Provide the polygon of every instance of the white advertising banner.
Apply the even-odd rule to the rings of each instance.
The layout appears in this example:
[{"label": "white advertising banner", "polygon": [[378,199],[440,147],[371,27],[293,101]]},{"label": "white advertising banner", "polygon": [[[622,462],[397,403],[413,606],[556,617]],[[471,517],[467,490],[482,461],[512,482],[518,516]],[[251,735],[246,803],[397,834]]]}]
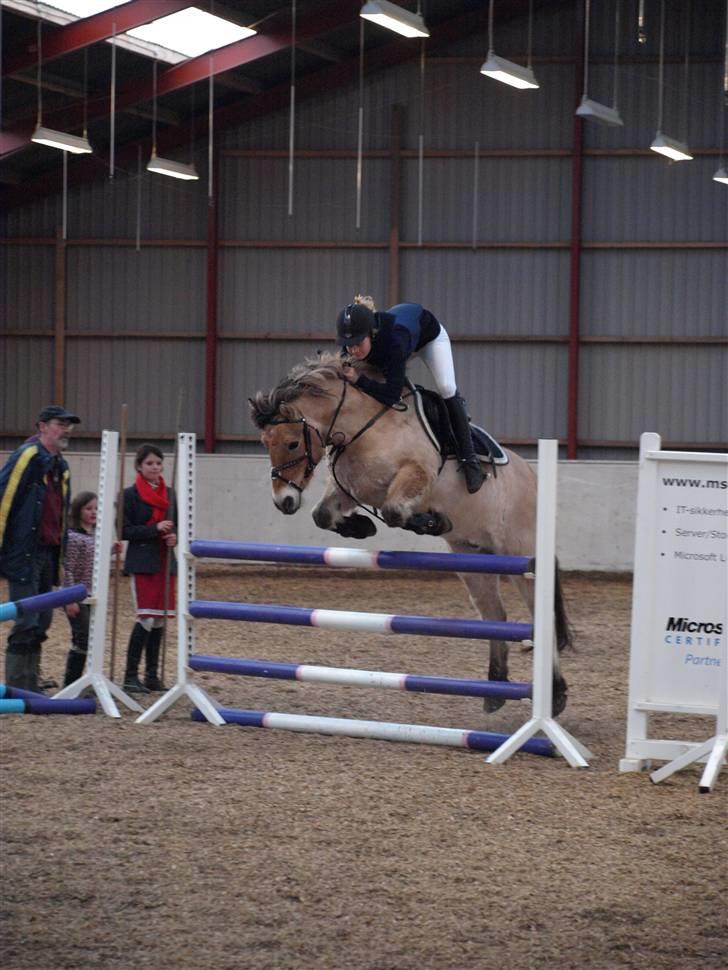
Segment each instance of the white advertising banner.
[{"label": "white advertising banner", "polygon": [[726,636],[728,632],[728,453],[661,452],[659,434],[645,433],[641,438],[632,616],[627,754],[622,770],[631,770],[640,760],[652,757],[673,758],[684,750],[688,743],[661,741],[647,743],[647,715],[651,711],[718,715],[722,664],[726,663]]},{"label": "white advertising banner", "polygon": [[659,461],[655,496],[653,556],[641,566],[649,571],[653,591],[648,651],[651,656],[644,699],[672,707],[683,705],[702,705],[717,706],[719,673],[727,627],[728,578],[728,459],[719,462],[692,459],[689,464],[662,456]]}]

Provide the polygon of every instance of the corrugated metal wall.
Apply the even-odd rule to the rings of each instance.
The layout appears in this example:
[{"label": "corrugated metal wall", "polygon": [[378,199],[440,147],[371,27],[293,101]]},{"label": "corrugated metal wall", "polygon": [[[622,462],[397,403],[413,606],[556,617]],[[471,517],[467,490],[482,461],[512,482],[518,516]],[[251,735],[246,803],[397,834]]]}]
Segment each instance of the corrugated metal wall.
[{"label": "corrugated metal wall", "polygon": [[[219,171],[218,340],[215,418],[220,450],[242,447],[235,440],[255,433],[247,418],[246,397],[277,382],[293,363],[322,346],[340,305],[358,291],[370,292],[384,306],[391,290],[390,228],[399,220],[398,298],[424,302],[454,333],[457,375],[472,414],[503,439],[526,443],[542,436],[567,437],[574,107],[579,97],[574,12],[560,8],[535,18],[534,49],[539,91],[520,93],[481,76],[477,68],[488,47],[486,34],[472,36],[426,64],[423,90],[418,60],[365,76],[365,149],[387,154],[391,146],[392,110],[401,108],[401,191],[399,212],[390,212],[392,160],[384,155],[364,159],[361,229],[355,229],[355,157],[297,157],[293,215],[288,216],[288,113],[281,112],[222,133]],[[722,2],[693,3],[687,120],[682,110],[684,85],[682,1],[668,0],[664,131],[712,153],[675,165],[647,152],[657,126],[657,4],[648,4],[648,44],[637,45],[634,3],[624,4],[618,103],[626,124],[620,129],[584,124],[578,426],[581,457],[630,457],[641,430],[657,430],[666,441],[723,445],[728,439],[728,346],[717,341],[728,336],[728,190],[710,177],[718,165]],[[117,425],[120,403],[129,403],[131,434],[170,434],[175,428],[178,395],[183,388],[182,425],[203,434],[205,409],[206,243],[208,211],[205,180],[191,185],[145,174],[139,183],[135,170],[69,192],[65,306],[65,400],[84,416],[87,432]],[[12,334],[3,340],[1,442],[26,430],[53,393],[54,265],[60,201],[54,197],[2,217],[0,327]],[[297,107],[296,148],[314,153],[356,149],[358,91],[348,88],[328,92]],[[614,4],[593,4],[591,96],[611,101]],[[522,19],[496,29],[497,52],[519,59],[525,47],[526,23]],[[417,136],[423,127],[426,152],[424,165],[422,243],[419,247]],[[139,203],[142,249],[134,249]],[[198,167],[206,169],[205,146],[199,146]]]}]

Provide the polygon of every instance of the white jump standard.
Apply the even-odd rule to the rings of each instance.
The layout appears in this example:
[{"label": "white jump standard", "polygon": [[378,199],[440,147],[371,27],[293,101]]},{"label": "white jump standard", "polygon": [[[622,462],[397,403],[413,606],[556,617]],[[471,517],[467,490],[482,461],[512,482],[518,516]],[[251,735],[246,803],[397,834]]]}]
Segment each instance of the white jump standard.
[{"label": "white jump standard", "polygon": [[[194,434],[179,435],[177,488],[179,513],[178,546],[180,561],[177,684],[139,717],[137,723],[150,723],[184,695],[197,707],[193,717],[219,725],[229,722],[299,731],[464,746],[494,751],[487,760],[498,764],[520,748],[539,754],[561,753],[572,767],[586,767],[590,752],[552,719],[552,656],[554,631],[556,442],[539,442],[538,527],[536,561],[544,566],[536,571],[536,595],[534,624],[451,618],[439,618],[310,609],[273,604],[226,603],[195,600],[194,557],[200,556],[364,568],[406,568],[525,574],[533,571],[533,560],[526,557],[391,552],[205,541],[192,539],[195,505]],[[194,618],[211,618],[320,627],[327,629],[524,641],[534,643],[534,685],[441,678],[204,656],[192,653]],[[240,675],[481,696],[489,694],[533,698],[533,717],[511,737],[455,729],[252,711],[220,710],[192,678],[195,670],[212,670]],[[532,737],[541,730],[547,740]]]},{"label": "white jump standard", "polygon": [[86,688],[91,688],[96,694],[104,712],[110,717],[121,718],[114,697],[136,713],[144,709],[120,687],[111,681],[103,672],[109,585],[109,567],[115,526],[114,521],[114,507],[117,477],[118,432],[105,430],[102,435],[99,476],[97,526],[95,536],[93,572],[93,596],[86,601],[91,604],[88,660],[85,674],[54,695],[54,700],[77,698]]}]

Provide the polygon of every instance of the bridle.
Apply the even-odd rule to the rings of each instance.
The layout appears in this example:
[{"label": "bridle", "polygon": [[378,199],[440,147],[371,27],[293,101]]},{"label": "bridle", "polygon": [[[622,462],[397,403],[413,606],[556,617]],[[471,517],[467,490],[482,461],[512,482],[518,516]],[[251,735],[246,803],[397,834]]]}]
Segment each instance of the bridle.
[{"label": "bridle", "polygon": [[[307,464],[303,476],[304,483],[311,477],[316,466],[313,457],[311,446],[311,427],[303,416],[302,418],[272,422],[276,425],[295,424],[301,424],[305,449],[304,454],[271,468],[271,479],[281,481],[302,493],[304,489],[294,481],[281,474],[282,471],[295,467],[305,460]],[[319,438],[321,437],[318,430],[314,428]]]},{"label": "bridle", "polygon": [[361,505],[348,491],[341,486],[335,475],[335,466],[345,449],[360,437],[382,417],[391,408],[385,405],[371,418],[347,441],[342,432],[334,432],[334,427],[345,401],[349,382],[342,377],[342,392],[326,432],[322,435],[316,427],[308,423],[305,417],[295,418],[272,422],[273,425],[302,424],[304,454],[271,468],[271,479],[281,481],[302,493],[304,488],[281,473],[286,470],[297,466],[305,461],[306,465],[303,475],[304,484],[309,480],[317,464],[313,459],[311,430],[315,432],[323,451],[329,450],[332,473],[339,487],[356,502]]}]

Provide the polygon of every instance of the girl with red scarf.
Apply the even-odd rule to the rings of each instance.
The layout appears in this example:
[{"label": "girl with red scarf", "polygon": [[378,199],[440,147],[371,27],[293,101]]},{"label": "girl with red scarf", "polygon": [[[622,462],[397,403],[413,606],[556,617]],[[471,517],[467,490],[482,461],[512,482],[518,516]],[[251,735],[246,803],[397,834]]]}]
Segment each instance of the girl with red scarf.
[{"label": "girl with red scarf", "polygon": [[[176,574],[176,563],[171,549],[176,545],[174,495],[162,477],[163,452],[152,444],[143,444],[136,453],[135,466],[137,473],[134,485],[124,489],[124,514],[123,539],[128,540],[124,573],[131,576],[132,595],[137,617],[129,642],[123,687],[129,692],[144,693],[166,689],[158,676],[160,646],[166,617],[175,614],[174,582],[166,579]],[[139,679],[138,672],[141,656],[146,651],[144,684]],[[168,570],[167,557],[171,557]]]}]

